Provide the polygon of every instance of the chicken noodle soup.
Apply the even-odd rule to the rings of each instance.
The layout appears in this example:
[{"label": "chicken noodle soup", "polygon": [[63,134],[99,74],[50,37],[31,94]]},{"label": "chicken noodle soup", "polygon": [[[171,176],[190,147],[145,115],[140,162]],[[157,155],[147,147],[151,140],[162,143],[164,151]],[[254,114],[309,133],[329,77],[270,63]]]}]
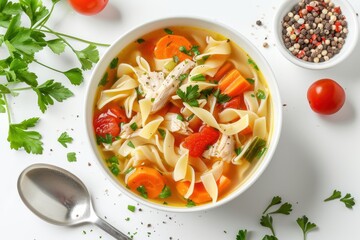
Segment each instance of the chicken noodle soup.
[{"label": "chicken noodle soup", "polygon": [[149,33],[130,44],[119,53],[118,57],[112,60],[104,77],[100,80],[94,108],[93,125],[99,147],[106,164],[119,181],[135,194],[154,202],[176,206],[191,206],[218,201],[241,185],[261,159],[267,148],[272,128],[272,108],[270,92],[258,66],[242,49],[229,39],[216,33],[202,29],[187,27],[170,27]]}]

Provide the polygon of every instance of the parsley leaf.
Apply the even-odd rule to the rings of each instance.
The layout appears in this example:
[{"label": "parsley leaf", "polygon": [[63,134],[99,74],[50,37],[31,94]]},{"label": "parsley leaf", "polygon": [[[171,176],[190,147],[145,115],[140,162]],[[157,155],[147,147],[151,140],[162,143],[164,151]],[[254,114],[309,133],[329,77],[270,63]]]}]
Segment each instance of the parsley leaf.
[{"label": "parsley leaf", "polygon": [[259,71],[259,67],[257,65],[254,61],[253,59],[249,58],[248,59],[248,64],[253,66],[254,69],[258,71]]},{"label": "parsley leaf", "polygon": [[162,198],[163,199],[171,196],[172,192],[171,194],[171,190],[166,184],[163,189],[162,190],[162,191],[159,196],[159,198]]},{"label": "parsley leaf", "polygon": [[289,215],[291,213],[292,209],[292,204],[285,202],[287,203],[282,204],[279,208],[278,210],[268,213],[270,214],[280,214]]},{"label": "parsley leaf", "polygon": [[275,237],[275,234],[273,226],[273,219],[268,213],[267,215],[263,215],[260,221],[260,224],[265,227],[269,228],[271,231],[273,236],[274,235]]},{"label": "parsley leaf", "polygon": [[80,51],[75,51],[75,53],[77,56],[82,66],[83,71],[84,70],[88,70],[92,68],[93,64],[94,63],[98,62],[99,58],[99,53],[95,45],[91,44],[89,46],[84,49]]},{"label": "parsley leaf", "polygon": [[44,83],[40,85],[37,87],[33,87],[33,90],[37,93],[38,97],[38,104],[41,111],[44,112],[47,110],[47,106],[49,105],[53,105],[54,101],[53,99],[54,99],[59,102],[61,102],[66,99],[74,95],[73,94],[69,89],[68,89],[64,87],[61,83],[55,82],[53,81],[55,80],[49,80]]},{"label": "parsley leaf", "polygon": [[7,141],[11,143],[10,144],[11,149],[13,149],[17,150],[21,148],[24,148],[27,153],[40,154],[42,154],[43,150],[41,139],[42,138],[40,134],[38,132],[34,131],[25,131],[29,128],[34,127],[37,123],[39,119],[40,118],[31,118],[26,120],[25,120],[20,123],[16,124],[10,124],[9,127],[9,131]]},{"label": "parsley leaf", "polygon": [[164,137],[165,139],[166,133],[167,132],[163,129],[160,129],[159,127],[158,131],[163,139]]},{"label": "parsley leaf", "polygon": [[221,94],[221,93],[220,89],[218,89],[214,92],[213,96],[214,95],[217,100],[218,103],[224,103],[228,102],[231,98],[231,97],[225,94]]},{"label": "parsley leaf", "polygon": [[120,172],[119,165],[115,163],[112,163],[109,167],[109,168],[113,175],[118,176]]},{"label": "parsley leaf", "polygon": [[105,72],[103,76],[99,82],[98,86],[105,86],[106,85],[108,81],[107,80],[108,76],[108,72]]},{"label": "parsley leaf", "polygon": [[348,193],[344,196],[346,197],[341,198],[340,201],[344,203],[346,207],[352,209],[352,208],[355,204],[354,198],[351,196],[352,195]]},{"label": "parsley leaf", "polygon": [[266,95],[264,91],[260,89],[259,89],[256,94],[256,96],[259,100],[266,99]]},{"label": "parsley leaf", "polygon": [[54,39],[47,41],[46,42],[48,47],[50,48],[52,52],[59,55],[60,54],[64,52],[65,50],[66,45],[65,44],[63,40],[58,38],[59,39]]},{"label": "parsley leaf", "polygon": [[205,81],[206,79],[204,75],[202,74],[198,74],[193,76],[189,79],[192,81]]},{"label": "parsley leaf", "polygon": [[29,18],[31,23],[31,26],[33,26],[38,22],[44,18],[49,12],[43,5],[41,1],[42,0],[20,0],[20,3],[23,10]]},{"label": "parsley leaf", "polygon": [[164,30],[167,34],[172,35],[173,33],[173,31],[171,29],[167,28],[164,29]]},{"label": "parsley leaf", "polygon": [[306,236],[309,231],[310,233],[310,231],[315,229],[317,227],[316,224],[309,222],[307,217],[305,215],[301,218],[298,218],[297,221],[298,225],[299,225],[303,232],[304,240],[306,240]]},{"label": "parsley leaf", "polygon": [[134,205],[128,205],[128,210],[132,212],[135,212],[136,209]]},{"label": "parsley leaf", "polygon": [[271,203],[270,203],[264,211],[263,214],[265,214],[269,208],[270,209],[272,206],[280,204],[282,200],[281,201],[281,197],[277,196],[274,196],[272,199]]},{"label": "parsley leaf", "polygon": [[118,58],[117,57],[115,58],[111,61],[109,66],[110,66],[111,69],[113,69],[117,67],[118,63]]},{"label": "parsley leaf", "polygon": [[178,89],[176,93],[180,97],[182,101],[187,103],[191,106],[194,107],[198,107],[199,105],[198,101],[197,100],[200,96],[199,90],[199,86],[197,85],[191,86],[193,85],[189,85],[186,89],[186,92],[184,92],[180,89]]},{"label": "parsley leaf", "polygon": [[145,187],[145,186],[142,185],[140,186],[136,189],[140,194],[143,198],[147,199],[148,197],[147,191]]},{"label": "parsley leaf", "polygon": [[81,69],[77,68],[74,68],[62,73],[70,80],[71,84],[76,85],[80,85],[83,81],[83,75]]},{"label": "parsley leaf", "polygon": [[6,104],[3,98],[3,94],[0,94],[0,113],[5,113],[6,111]]},{"label": "parsley leaf", "polygon": [[236,240],[246,240],[247,238],[246,239],[247,234],[247,230],[246,229],[244,230],[239,230],[239,231],[236,237]]},{"label": "parsley leaf", "polygon": [[136,42],[140,44],[144,42],[145,42],[145,40],[141,38],[137,39]]},{"label": "parsley leaf", "polygon": [[98,146],[99,145],[101,144],[99,143],[111,144],[113,139],[112,135],[110,134],[106,134],[105,137],[100,136],[96,136]]},{"label": "parsley leaf", "polygon": [[68,162],[76,162],[77,160],[76,153],[74,152],[71,152],[67,153],[67,158]]},{"label": "parsley leaf", "polygon": [[67,143],[72,143],[73,139],[73,138],[69,136],[67,132],[63,132],[58,139],[58,142],[62,144],[66,149],[67,147]]},{"label": "parsley leaf", "polygon": [[336,190],[334,190],[332,195],[324,200],[324,202],[330,201],[336,199],[341,198],[341,192]]},{"label": "parsley leaf", "polygon": [[277,240],[279,239],[275,236],[271,235],[265,235],[262,240]]},{"label": "parsley leaf", "polygon": [[131,142],[133,141],[128,141],[127,145],[132,148],[135,148],[135,145]]},{"label": "parsley leaf", "polygon": [[196,206],[195,201],[194,203],[191,199],[187,199],[187,202],[186,207],[192,207]]}]

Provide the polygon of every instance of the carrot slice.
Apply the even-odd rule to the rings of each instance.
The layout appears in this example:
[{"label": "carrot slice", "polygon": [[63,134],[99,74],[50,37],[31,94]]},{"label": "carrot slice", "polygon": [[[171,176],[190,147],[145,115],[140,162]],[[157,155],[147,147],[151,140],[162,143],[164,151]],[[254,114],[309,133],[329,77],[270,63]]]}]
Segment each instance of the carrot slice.
[{"label": "carrot slice", "polygon": [[190,41],[185,38],[185,37],[177,35],[167,35],[163,37],[157,42],[157,43],[155,47],[154,54],[156,58],[161,59],[171,58],[175,56],[179,57],[180,62],[186,59],[191,59],[191,56],[188,55],[180,51],[180,48],[183,47],[188,51],[190,50],[192,45],[191,45]]},{"label": "carrot slice", "polygon": [[[194,190],[192,194],[189,198],[197,204],[199,204],[211,201],[211,198],[204,186],[200,181],[199,183],[195,183]],[[217,180],[218,190],[218,194],[219,196],[224,193],[224,192],[231,184],[231,180],[227,177],[223,175],[222,175],[218,181]],[[176,188],[180,195],[184,196],[188,190],[190,183],[189,181],[182,181],[176,183]]]},{"label": "carrot slice", "polygon": [[136,167],[136,170],[129,176],[127,185],[132,191],[137,192],[137,188],[141,186],[145,188],[148,198],[154,198],[158,197],[165,185],[165,181],[161,174],[155,169],[150,167],[142,166],[140,167]]},{"label": "carrot slice", "polygon": [[252,86],[241,74],[239,70],[235,69],[233,69],[223,77],[219,83],[219,90],[220,88],[222,94],[225,94],[231,97],[235,97],[252,88]]},{"label": "carrot slice", "polygon": [[228,61],[224,63],[218,70],[214,76],[213,78],[212,76],[212,80],[216,80],[218,81],[224,77],[226,73],[227,73],[233,69],[235,68],[234,64],[231,62]]}]

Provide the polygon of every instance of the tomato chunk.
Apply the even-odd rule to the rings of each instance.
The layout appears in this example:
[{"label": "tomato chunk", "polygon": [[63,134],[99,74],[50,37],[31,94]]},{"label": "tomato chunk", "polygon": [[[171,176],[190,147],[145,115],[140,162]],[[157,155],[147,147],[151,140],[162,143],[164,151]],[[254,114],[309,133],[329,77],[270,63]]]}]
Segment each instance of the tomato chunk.
[{"label": "tomato chunk", "polygon": [[189,149],[189,155],[193,157],[200,157],[207,148],[209,146],[215,143],[218,139],[220,135],[219,131],[216,129],[209,126],[204,126],[198,133],[194,133],[190,135],[185,139],[184,143],[184,147],[188,149]]},{"label": "tomato chunk", "polygon": [[115,137],[119,135],[121,129],[120,128],[120,123],[126,123],[128,122],[128,118],[126,116],[125,111],[118,106],[116,105],[111,105],[100,112],[100,113],[96,114],[93,120],[93,125],[96,135],[105,138],[107,134],[109,134],[113,137]]}]

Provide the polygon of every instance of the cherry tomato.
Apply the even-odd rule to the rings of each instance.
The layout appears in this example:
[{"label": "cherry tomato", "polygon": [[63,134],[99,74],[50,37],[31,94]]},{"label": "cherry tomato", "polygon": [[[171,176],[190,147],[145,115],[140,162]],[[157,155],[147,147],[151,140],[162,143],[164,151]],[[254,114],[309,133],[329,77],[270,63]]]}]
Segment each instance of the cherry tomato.
[{"label": "cherry tomato", "polygon": [[328,115],[333,114],[340,110],[344,104],[345,100],[345,91],[338,83],[331,79],[320,79],[312,84],[309,88],[307,94],[308,101],[312,110],[320,114]]},{"label": "cherry tomato", "polygon": [[118,136],[120,132],[120,123],[123,122],[125,123],[128,122],[126,115],[124,110],[117,106],[112,106],[108,108],[107,108],[100,113],[96,115],[95,116],[93,122],[94,129],[97,136],[106,137],[107,133],[114,137]]},{"label": "cherry tomato", "polygon": [[98,13],[104,9],[108,2],[108,0],[68,0],[74,9],[75,10],[80,13],[86,15],[93,15]]}]

